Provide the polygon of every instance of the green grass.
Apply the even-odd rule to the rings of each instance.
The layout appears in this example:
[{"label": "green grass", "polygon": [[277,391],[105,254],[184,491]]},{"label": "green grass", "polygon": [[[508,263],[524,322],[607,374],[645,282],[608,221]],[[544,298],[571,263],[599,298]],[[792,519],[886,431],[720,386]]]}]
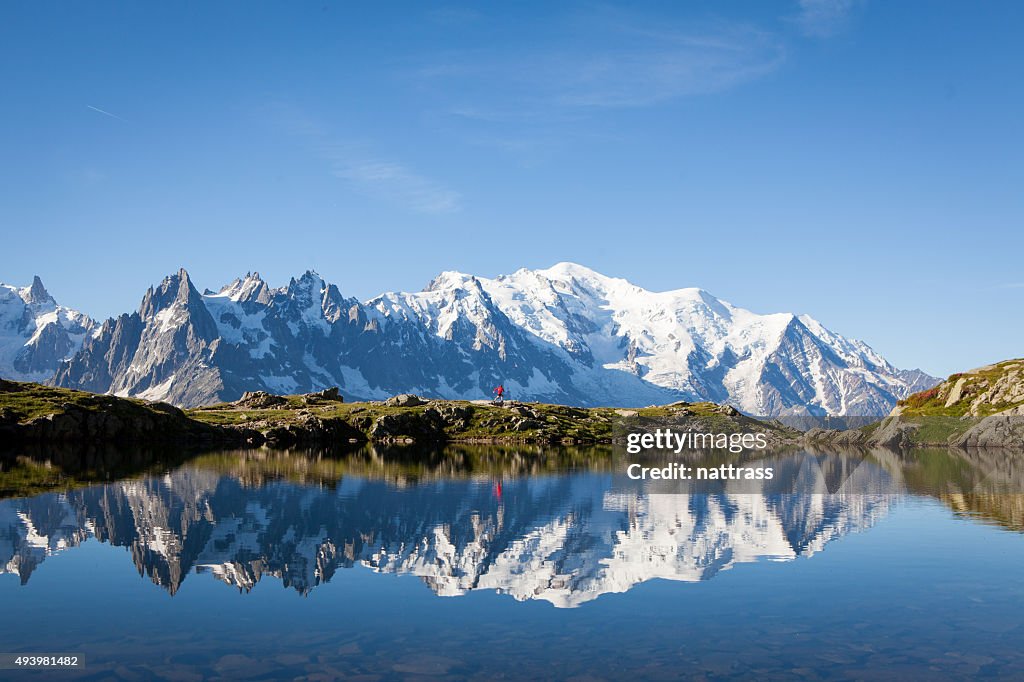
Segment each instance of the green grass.
[{"label": "green grass", "polygon": [[[513,404],[498,406],[475,404],[465,401],[437,401],[441,405],[464,409],[469,412],[465,426],[448,426],[444,429],[447,439],[467,441],[499,439],[513,441],[528,441],[558,439],[597,441],[611,439],[613,421],[620,417],[610,408],[587,409],[538,403],[520,404],[526,409],[537,413],[536,417],[519,414]],[[249,409],[229,403],[188,410],[187,414],[198,421],[214,425],[257,426],[263,421],[277,426],[297,425],[310,416],[323,420],[341,420],[365,434],[369,432],[376,420],[382,416],[398,414],[410,416],[420,415],[437,406],[394,407],[378,402],[345,403],[326,401],[307,405],[298,396],[288,396],[286,404],[266,409]],[[518,431],[513,428],[521,419],[530,419],[539,423],[536,427]]]},{"label": "green grass", "polygon": [[918,428],[911,432],[910,437],[914,442],[924,444],[946,444],[951,437],[961,434],[977,422],[972,419],[964,420],[959,417],[942,415],[928,415],[922,418],[913,420],[918,424]]},{"label": "green grass", "polygon": [[[1009,371],[1019,370],[1024,360],[1018,359],[997,363],[985,369],[969,373],[952,374],[945,382],[931,389],[913,394],[897,403],[902,409],[902,414],[906,416],[950,417],[960,417],[968,414],[975,399],[991,387]],[[1024,403],[1022,401],[1015,403],[1002,402],[981,404],[976,407],[974,416],[984,417]],[[951,405],[946,406],[947,396],[959,379],[965,380],[960,399]]]},{"label": "green grass", "polygon": [[879,420],[866,425],[859,428],[858,430],[863,433],[867,436],[871,435],[878,429],[882,422],[882,420]]},{"label": "green grass", "polygon": [[678,417],[685,413],[698,417],[718,417],[723,416],[720,411],[721,407],[715,403],[709,402],[700,402],[696,403],[690,403],[684,406],[663,406],[647,407],[636,410],[641,417],[657,418],[674,417]]},{"label": "green grass", "polygon": [[33,383],[13,382],[2,380],[0,387],[0,410],[14,415],[18,421],[24,423],[36,418],[65,411],[64,405],[73,405],[78,408],[89,411],[114,410],[121,408],[144,407],[146,402],[140,400],[119,398],[70,389],[51,387]]}]

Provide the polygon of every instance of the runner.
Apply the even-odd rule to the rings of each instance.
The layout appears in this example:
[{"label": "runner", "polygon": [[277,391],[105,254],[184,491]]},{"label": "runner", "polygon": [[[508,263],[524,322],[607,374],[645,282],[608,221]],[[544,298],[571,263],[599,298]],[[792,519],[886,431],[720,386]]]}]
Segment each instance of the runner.
[{"label": "runner", "polygon": [[505,391],[503,384],[499,384],[492,392],[496,394],[496,396],[493,402],[499,405],[503,403],[503,398]]}]

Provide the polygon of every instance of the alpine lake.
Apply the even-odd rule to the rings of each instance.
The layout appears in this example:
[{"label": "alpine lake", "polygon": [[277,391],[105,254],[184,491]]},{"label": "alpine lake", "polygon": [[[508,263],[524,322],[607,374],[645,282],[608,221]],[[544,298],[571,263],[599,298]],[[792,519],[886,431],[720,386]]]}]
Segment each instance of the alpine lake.
[{"label": "alpine lake", "polygon": [[987,450],[791,450],[735,456],[687,454],[686,465],[772,467],[772,480],[692,484],[631,479],[626,468],[636,460],[610,448],[452,446],[436,449],[362,447],[348,452],[252,450],[165,456],[119,452],[6,454],[0,462],[0,654],[77,655],[82,664],[72,669],[0,670],[1,679],[191,680],[619,679],[1024,679],[1024,453]]}]

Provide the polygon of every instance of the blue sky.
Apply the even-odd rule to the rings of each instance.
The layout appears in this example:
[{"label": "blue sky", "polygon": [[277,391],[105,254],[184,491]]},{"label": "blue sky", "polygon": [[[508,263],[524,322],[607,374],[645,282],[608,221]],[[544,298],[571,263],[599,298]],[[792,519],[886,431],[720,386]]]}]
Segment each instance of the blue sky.
[{"label": "blue sky", "polygon": [[184,265],[200,287],[215,288],[248,270],[259,270],[273,286],[312,267],[348,295],[368,297],[387,289],[420,290],[438,271],[456,269],[487,276],[571,260],[656,290],[696,285],[755,312],[807,312],[839,333],[864,339],[898,365],[943,374],[1023,354],[1024,83],[1024,3],[796,0],[786,2],[603,4],[596,3],[388,4],[361,8],[331,3],[19,3],[6,6],[0,28],[3,122],[0,132],[0,281],[27,284],[38,273],[58,300],[100,317],[136,308],[146,287]]}]

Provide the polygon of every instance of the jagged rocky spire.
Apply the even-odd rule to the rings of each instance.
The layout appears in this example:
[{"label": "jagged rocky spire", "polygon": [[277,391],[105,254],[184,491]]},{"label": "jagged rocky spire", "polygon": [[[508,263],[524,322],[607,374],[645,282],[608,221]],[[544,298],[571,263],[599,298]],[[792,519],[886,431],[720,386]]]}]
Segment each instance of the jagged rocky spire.
[{"label": "jagged rocky spire", "polygon": [[26,302],[30,304],[39,304],[54,301],[44,286],[39,276],[36,275],[27,291]]}]

